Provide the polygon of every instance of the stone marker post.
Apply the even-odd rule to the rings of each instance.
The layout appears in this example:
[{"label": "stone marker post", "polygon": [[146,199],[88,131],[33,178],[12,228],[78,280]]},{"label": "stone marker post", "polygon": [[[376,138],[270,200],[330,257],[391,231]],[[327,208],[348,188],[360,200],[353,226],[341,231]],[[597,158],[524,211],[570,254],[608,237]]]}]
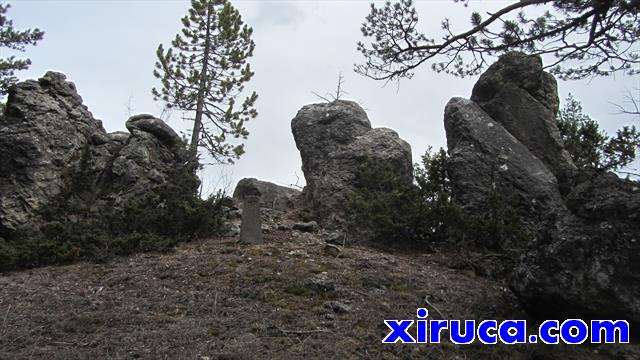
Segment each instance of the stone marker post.
[{"label": "stone marker post", "polygon": [[247,195],[244,199],[240,236],[240,242],[243,244],[258,244],[263,243],[261,228],[260,197],[253,195]]}]

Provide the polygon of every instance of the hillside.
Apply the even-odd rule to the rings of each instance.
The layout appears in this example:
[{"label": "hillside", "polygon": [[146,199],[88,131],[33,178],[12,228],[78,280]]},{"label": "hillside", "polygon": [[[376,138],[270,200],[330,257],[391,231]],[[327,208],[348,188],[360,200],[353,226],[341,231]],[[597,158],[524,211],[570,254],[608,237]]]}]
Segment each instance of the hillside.
[{"label": "hillside", "polygon": [[488,319],[493,317],[518,319],[526,318],[509,289],[470,270],[461,254],[436,251],[429,253],[355,246],[337,249],[324,241],[322,235],[288,230],[267,232],[263,245],[239,246],[236,237],[218,238],[187,243],[168,254],[140,254],[116,259],[108,264],[81,263],[67,266],[41,268],[0,275],[0,359],[73,359],[88,358],[285,359],[339,359],[578,359],[637,358],[638,354],[619,346],[590,347],[453,345],[445,343],[438,345],[385,345],[380,342],[387,332],[383,319],[412,319],[418,306],[432,308],[431,317],[440,318],[435,308],[448,318]]}]

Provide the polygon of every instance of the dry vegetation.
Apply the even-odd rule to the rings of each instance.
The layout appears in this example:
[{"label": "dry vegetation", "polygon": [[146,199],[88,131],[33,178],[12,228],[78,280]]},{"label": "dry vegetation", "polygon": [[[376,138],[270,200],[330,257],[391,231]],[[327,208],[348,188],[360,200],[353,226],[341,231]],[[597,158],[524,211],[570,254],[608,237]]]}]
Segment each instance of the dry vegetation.
[{"label": "dry vegetation", "polygon": [[[636,358],[630,347],[485,346],[481,345],[458,346],[445,343],[438,345],[385,345],[380,343],[387,331],[382,319],[412,318],[416,308],[425,305],[425,299],[447,318],[525,318],[510,291],[502,285],[468,270],[450,267],[452,256],[439,252],[425,253],[403,250],[382,250],[357,246],[345,248],[339,252],[316,235],[289,231],[270,231],[263,245],[239,246],[233,238],[221,238],[182,244],[171,254],[140,254],[103,264],[84,263],[0,274],[0,359],[78,359],[83,358],[290,359],[581,359]],[[440,318],[436,311],[431,311],[431,317]]]}]

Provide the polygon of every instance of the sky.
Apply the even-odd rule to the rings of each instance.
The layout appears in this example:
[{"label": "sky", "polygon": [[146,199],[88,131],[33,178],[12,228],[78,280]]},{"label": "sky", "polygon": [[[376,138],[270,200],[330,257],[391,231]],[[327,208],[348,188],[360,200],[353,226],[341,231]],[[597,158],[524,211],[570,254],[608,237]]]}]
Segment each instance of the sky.
[{"label": "sky", "polygon": [[[386,84],[353,73],[354,64],[362,62],[364,57],[356,50],[356,43],[362,39],[360,27],[369,11],[370,1],[359,0],[345,1],[314,0],[286,1],[238,1],[233,1],[247,24],[253,27],[256,49],[250,63],[255,75],[246,87],[258,93],[258,117],[246,124],[251,136],[245,142],[246,154],[230,166],[208,165],[203,172],[203,193],[210,193],[219,188],[232,192],[236,182],[245,177],[253,177],[285,185],[304,185],[300,156],[291,133],[290,122],[300,108],[307,104],[322,102],[313,92],[323,95],[335,90],[340,72],[344,77],[345,99],[358,101],[366,110],[373,126],[391,128],[412,145],[414,163],[418,161],[427,148],[446,146],[443,118],[444,108],[449,99],[456,96],[469,97],[477,77],[461,79],[433,72],[428,65],[418,69],[412,79]],[[180,18],[186,14],[190,4],[189,0],[83,0],[69,1],[47,0],[13,0],[8,15],[17,29],[37,27],[45,31],[45,38],[35,47],[29,47],[25,55],[32,60],[31,69],[17,73],[21,79],[40,78],[48,69],[62,72],[75,84],[86,105],[96,118],[102,120],[107,132],[125,130],[125,122],[130,115],[141,113],[160,115],[162,104],[153,100],[151,89],[160,85],[152,74],[156,59],[155,50],[160,43],[167,45],[181,28]],[[616,108],[611,103],[622,103],[625,90],[640,87],[640,77],[617,76],[559,83],[560,99],[571,93],[580,100],[586,113],[600,121],[602,127],[611,134],[620,126],[632,123],[640,125],[636,119],[615,114]],[[440,34],[441,19],[449,18],[456,29],[465,30],[471,10],[486,11],[495,10],[513,1],[487,0],[472,0],[467,9],[451,0],[415,1],[420,17],[418,28],[428,34]],[[167,122],[178,131],[187,131],[192,124],[182,120],[180,114],[172,113]]]}]

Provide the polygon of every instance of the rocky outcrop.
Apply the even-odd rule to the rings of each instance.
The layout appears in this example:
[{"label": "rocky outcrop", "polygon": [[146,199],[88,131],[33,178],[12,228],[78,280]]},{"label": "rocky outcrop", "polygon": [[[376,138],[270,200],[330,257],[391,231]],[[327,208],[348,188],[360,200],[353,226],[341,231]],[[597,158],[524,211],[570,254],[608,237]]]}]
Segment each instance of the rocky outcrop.
[{"label": "rocky outcrop", "polygon": [[282,211],[290,210],[297,206],[301,200],[301,191],[291,188],[260,180],[253,178],[243,178],[238,183],[233,193],[233,198],[241,204],[246,196],[259,196],[260,204],[260,208],[267,208]]},{"label": "rocky outcrop", "polygon": [[625,319],[636,325],[640,325],[640,240],[640,183],[621,179],[611,173],[600,174],[589,172],[580,176],[584,178],[572,190],[566,198],[568,210],[558,221],[556,229],[538,237],[528,248],[514,274],[513,287],[525,306],[534,313],[547,317],[561,315],[567,318],[600,319]]},{"label": "rocky outcrop", "polygon": [[105,189],[104,196],[113,200],[117,203],[129,200],[133,197],[141,196],[154,187],[163,183],[169,174],[185,161],[186,157],[180,137],[163,121],[150,115],[138,115],[131,117],[125,124],[131,135],[127,137],[121,134],[109,135],[114,152],[110,153],[107,161],[108,165],[100,179],[99,187]]},{"label": "rocky outcrop", "polygon": [[516,52],[512,52],[503,56],[483,74],[473,88],[471,99],[475,102],[495,121],[500,124],[512,135],[530,150],[555,175],[563,189],[567,186],[576,169],[568,153],[563,147],[556,120],[559,104],[557,92],[557,84],[553,76],[543,70],[542,60],[538,57]]},{"label": "rocky outcrop", "polygon": [[291,121],[293,135],[302,160],[302,168],[306,181],[306,185],[303,191],[304,203],[321,225],[332,227],[341,224],[343,220],[346,198],[355,189],[356,173],[359,166],[365,158],[387,162],[399,177],[411,183],[413,176],[412,158],[410,145],[399,137],[393,130],[384,128],[372,129],[369,119],[363,109],[356,102],[338,100],[330,103],[315,104],[304,106]]},{"label": "rocky outcrop", "polygon": [[0,119],[0,198],[0,228],[12,229],[27,222],[34,210],[46,203],[50,196],[60,192],[79,163],[83,149],[93,145],[92,140],[93,134],[98,141],[105,140],[100,136],[106,134],[100,122],[95,120],[82,101],[73,84],[65,81],[64,75],[50,72],[38,81],[27,81],[17,84],[10,90],[5,113]]},{"label": "rocky outcrop", "polygon": [[515,202],[524,218],[539,220],[564,211],[565,207],[560,194],[556,177],[528,148],[512,135],[499,123],[491,117],[474,101],[454,97],[447,105],[445,111],[445,127],[449,149],[448,171],[452,179],[456,198],[471,214],[480,210],[491,193],[497,191],[510,195],[510,200]]},{"label": "rocky outcrop", "polygon": [[83,103],[72,82],[66,81],[64,74],[49,72],[39,80],[30,80],[16,84],[10,89],[5,112],[0,118],[0,211],[0,231],[10,231],[28,223],[34,226],[34,214],[60,193],[81,179],[86,191],[76,194],[90,211],[103,204],[116,204],[144,194],[156,185],[162,183],[171,170],[182,162],[180,139],[164,122],[149,115],[135,116],[126,122],[130,133],[119,132],[108,134]]},{"label": "rocky outcrop", "polygon": [[445,123],[450,160],[448,165],[455,199],[470,212],[480,209],[488,194],[497,192],[509,198],[522,217],[531,235],[530,243],[520,245],[524,250],[513,273],[512,286],[522,303],[533,313],[546,318],[603,318],[624,319],[640,324],[640,249],[640,183],[619,179],[615,174],[576,169],[561,142],[555,118],[558,108],[555,79],[543,71],[540,58],[513,52],[503,56],[483,74],[474,88],[471,100],[455,98],[450,101],[445,110]]}]

